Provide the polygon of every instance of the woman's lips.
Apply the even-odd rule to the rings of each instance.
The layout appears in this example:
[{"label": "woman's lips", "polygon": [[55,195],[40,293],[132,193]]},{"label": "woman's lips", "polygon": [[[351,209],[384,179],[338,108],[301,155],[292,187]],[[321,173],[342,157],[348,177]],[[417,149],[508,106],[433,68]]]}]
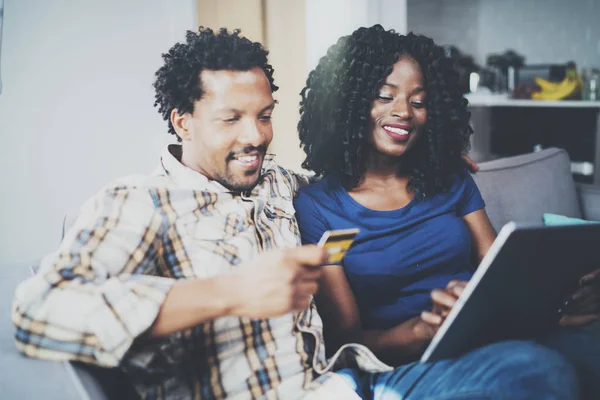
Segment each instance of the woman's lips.
[{"label": "woman's lips", "polygon": [[408,140],[409,139],[411,130],[410,129],[402,128],[395,126],[388,125],[384,125],[383,128],[386,133],[395,141],[400,142],[404,142]]}]

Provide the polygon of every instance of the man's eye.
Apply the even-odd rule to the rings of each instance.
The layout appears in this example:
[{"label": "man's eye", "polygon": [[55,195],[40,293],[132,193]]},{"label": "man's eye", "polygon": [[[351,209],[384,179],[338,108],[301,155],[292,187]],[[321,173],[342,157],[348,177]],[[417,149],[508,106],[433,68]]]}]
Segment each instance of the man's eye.
[{"label": "man's eye", "polygon": [[230,123],[230,124],[238,121],[240,119],[237,117],[231,117],[233,118],[229,118],[223,119],[224,122],[229,123]]},{"label": "man's eye", "polygon": [[263,122],[270,122],[272,118],[270,115],[267,115],[259,117],[259,119]]}]

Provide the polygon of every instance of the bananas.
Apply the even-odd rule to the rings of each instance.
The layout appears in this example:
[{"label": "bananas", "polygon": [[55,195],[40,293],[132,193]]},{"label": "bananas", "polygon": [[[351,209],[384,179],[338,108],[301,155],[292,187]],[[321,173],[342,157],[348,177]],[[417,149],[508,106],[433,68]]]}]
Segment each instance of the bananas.
[{"label": "bananas", "polygon": [[581,77],[578,73],[576,67],[573,63],[569,63],[568,66],[566,75],[563,81],[557,83],[548,81],[542,78],[536,77],[535,82],[541,89],[541,91],[532,93],[531,98],[537,100],[561,100],[571,98],[578,98],[581,94],[583,86],[583,81]]}]

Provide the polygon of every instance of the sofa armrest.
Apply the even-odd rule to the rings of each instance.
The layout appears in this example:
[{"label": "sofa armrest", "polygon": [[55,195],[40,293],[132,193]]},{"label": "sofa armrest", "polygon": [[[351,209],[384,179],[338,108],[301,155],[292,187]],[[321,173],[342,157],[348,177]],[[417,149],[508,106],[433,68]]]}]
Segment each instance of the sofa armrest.
[{"label": "sofa armrest", "polygon": [[580,203],[582,212],[584,218],[589,220],[600,221],[600,186],[587,184],[577,184],[577,191],[578,199]]}]

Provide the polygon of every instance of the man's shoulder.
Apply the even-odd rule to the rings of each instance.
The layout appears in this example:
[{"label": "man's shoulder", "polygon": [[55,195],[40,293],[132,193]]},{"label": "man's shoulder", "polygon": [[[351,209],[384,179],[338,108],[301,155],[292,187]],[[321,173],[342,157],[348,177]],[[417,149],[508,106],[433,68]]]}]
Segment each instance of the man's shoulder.
[{"label": "man's shoulder", "polygon": [[168,188],[168,181],[165,176],[158,174],[134,174],[130,175],[124,176],[115,179],[102,187],[91,197],[96,200],[102,198],[112,198],[116,200],[121,199],[122,201],[131,200],[144,200],[151,202],[151,194],[157,190]]},{"label": "man's shoulder", "polygon": [[288,168],[282,166],[272,159],[267,162],[265,162],[264,169],[268,176],[269,171],[273,173],[277,182],[284,185],[289,188],[295,197],[299,189],[309,184],[310,180],[309,175],[296,172]]}]

